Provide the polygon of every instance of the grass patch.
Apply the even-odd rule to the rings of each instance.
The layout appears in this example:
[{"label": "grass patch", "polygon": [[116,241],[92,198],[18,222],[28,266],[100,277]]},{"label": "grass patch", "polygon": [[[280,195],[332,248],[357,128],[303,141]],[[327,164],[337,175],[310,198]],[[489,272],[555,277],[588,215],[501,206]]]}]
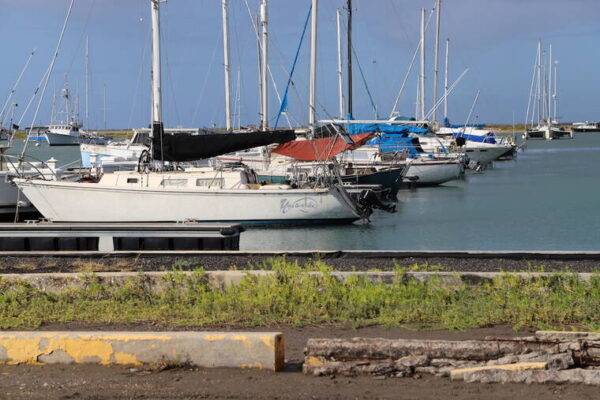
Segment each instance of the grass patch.
[{"label": "grass patch", "polygon": [[[404,277],[407,269],[399,268],[395,270],[396,277],[391,284],[373,283],[363,277],[353,276],[342,282],[331,275],[331,268],[321,261],[303,267],[283,259],[275,259],[260,267],[276,270],[275,274],[267,276],[248,276],[237,286],[216,288],[208,282],[203,270],[197,270],[190,274],[174,271],[167,274],[157,290],[142,273],[119,285],[104,283],[92,274],[86,275],[84,288],[67,288],[59,294],[45,293],[24,282],[11,283],[0,280],[0,329],[32,329],[46,323],[88,322],[114,324],[154,323],[163,327],[233,325],[237,326],[298,325],[325,323],[351,323],[357,326],[371,325],[402,326],[408,325],[429,328],[461,329],[509,323],[516,328],[527,326],[542,328],[573,326],[589,329],[600,329],[600,275],[594,275],[589,282],[580,281],[575,273],[561,272],[537,279],[525,279],[509,274],[480,285],[454,284],[450,287],[437,278],[424,283]],[[319,276],[309,275],[315,269],[323,273]]]}]

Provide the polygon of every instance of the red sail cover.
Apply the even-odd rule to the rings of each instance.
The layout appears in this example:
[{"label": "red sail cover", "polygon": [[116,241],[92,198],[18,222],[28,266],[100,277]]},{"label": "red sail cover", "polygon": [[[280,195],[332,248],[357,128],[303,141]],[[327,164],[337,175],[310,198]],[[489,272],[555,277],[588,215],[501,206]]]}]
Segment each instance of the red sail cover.
[{"label": "red sail cover", "polygon": [[293,158],[300,161],[323,161],[331,159],[341,152],[357,148],[366,143],[375,133],[371,132],[350,136],[354,143],[348,143],[342,138],[338,136],[329,138],[322,138],[310,140],[300,140],[292,141],[278,145],[272,152]]}]

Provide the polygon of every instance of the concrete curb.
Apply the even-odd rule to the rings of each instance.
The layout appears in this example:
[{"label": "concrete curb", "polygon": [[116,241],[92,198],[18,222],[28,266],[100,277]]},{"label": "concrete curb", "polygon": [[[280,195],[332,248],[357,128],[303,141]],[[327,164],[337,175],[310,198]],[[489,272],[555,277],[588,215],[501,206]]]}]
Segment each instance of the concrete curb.
[{"label": "concrete curb", "polygon": [[0,251],[0,257],[6,256],[15,257],[44,257],[65,258],[80,257],[99,258],[109,256],[115,257],[164,256],[243,256],[276,257],[286,256],[290,257],[327,259],[336,258],[385,258],[389,259],[400,258],[467,258],[535,259],[562,260],[600,260],[600,251],[523,251],[519,250],[505,251],[494,250],[490,251],[472,250],[323,250],[313,249],[311,250],[271,250],[209,251],[58,251],[54,252],[40,251]]},{"label": "concrete curb", "polygon": [[[102,272],[85,274],[81,273],[35,273],[13,274],[0,274],[0,280],[12,282],[20,281],[26,282],[37,289],[53,293],[63,292],[66,288],[83,288],[92,280],[115,286],[119,286],[131,280],[143,280],[144,284],[158,292],[173,286],[170,280],[174,273],[163,271],[151,271],[147,272]],[[512,277],[517,276],[523,279],[536,279],[553,276],[553,273],[528,273],[476,272],[408,272],[401,276],[403,280],[415,279],[422,282],[437,280],[448,286],[480,284],[508,276]],[[243,271],[207,271],[199,277],[207,280],[210,285],[217,288],[240,284],[247,276],[260,277],[274,276],[277,272],[264,270],[247,270]],[[358,276],[365,277],[375,283],[389,284],[395,282],[399,276],[396,272],[341,272],[337,271],[330,274],[341,282],[352,276]],[[584,281],[590,281],[595,274],[589,273],[577,273],[578,278]],[[186,277],[197,276],[197,273],[188,271],[176,272]],[[321,272],[310,272],[314,276],[320,276]]]},{"label": "concrete curb", "polygon": [[158,364],[188,365],[209,368],[248,368],[278,371],[284,367],[284,346],[282,334],[270,332],[262,333],[238,332],[48,332],[30,331],[28,332],[0,332],[0,363],[13,365],[18,364],[53,364],[92,363],[106,365],[135,365]]}]

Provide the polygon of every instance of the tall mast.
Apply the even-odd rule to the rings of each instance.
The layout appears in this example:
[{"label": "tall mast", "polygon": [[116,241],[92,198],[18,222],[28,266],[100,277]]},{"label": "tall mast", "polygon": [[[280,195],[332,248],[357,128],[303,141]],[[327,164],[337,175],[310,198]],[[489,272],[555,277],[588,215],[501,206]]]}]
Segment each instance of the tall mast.
[{"label": "tall mast", "polygon": [[[105,131],[107,128],[107,124],[106,113],[107,109],[106,104],[106,83],[104,83],[103,86],[103,126]],[[150,134],[152,135],[152,130]]]},{"label": "tall mast", "polygon": [[445,65],[444,88],[444,119],[446,120],[448,117],[448,84],[449,62],[449,46],[450,40],[446,38],[445,59]]},{"label": "tall mast", "polygon": [[260,17],[256,16],[255,20],[256,28],[257,57],[258,84],[259,106],[259,111],[260,127],[262,128],[264,118],[264,114],[262,96],[262,60],[261,62],[262,54],[260,38],[261,33],[260,22]]},{"label": "tall mast", "polygon": [[435,41],[434,64],[434,71],[433,94],[432,104],[433,110],[432,118],[435,122],[437,118],[437,107],[436,107],[438,96],[438,84],[439,62],[440,38],[441,16],[441,0],[436,0],[436,36]]},{"label": "tall mast", "polygon": [[420,60],[420,65],[419,88],[419,97],[420,115],[418,116],[420,120],[424,120],[425,116],[425,56],[425,43],[426,9],[422,7],[421,12],[421,37]]},{"label": "tall mast", "polygon": [[161,82],[161,64],[160,41],[160,14],[159,5],[161,0],[150,0],[151,5],[152,27],[152,129],[150,135],[151,138],[162,133],[162,125]]},{"label": "tall mast", "polygon": [[552,63],[552,46],[550,43],[549,48],[548,73],[547,72],[548,77],[548,81],[547,106],[547,116],[548,122],[550,125],[551,121],[551,114],[552,108],[551,110],[552,100],[552,70],[553,72]]},{"label": "tall mast", "polygon": [[262,31],[262,57],[261,66],[262,70],[261,75],[262,80],[261,85],[262,95],[261,93],[262,105],[262,114],[261,129],[264,131],[268,130],[269,126],[268,117],[268,74],[268,0],[262,0],[260,12]]},{"label": "tall mast", "polygon": [[558,61],[554,61],[554,83],[553,87],[554,91],[553,96],[553,119],[556,120],[557,118],[557,69]]},{"label": "tall mast", "polygon": [[85,62],[85,123],[89,126],[89,36],[87,36],[86,39]]},{"label": "tall mast", "polygon": [[352,0],[347,0],[347,66],[347,87],[348,85],[347,112],[351,118],[353,115],[353,85],[352,80],[353,76],[352,69],[352,57],[353,53],[352,48]]},{"label": "tall mast", "polygon": [[339,111],[339,119],[345,119],[344,110],[343,85],[343,74],[342,67],[343,69],[342,50],[342,16],[341,11],[339,8],[337,11],[337,34],[338,56],[338,67],[337,71],[338,77],[338,89]]},{"label": "tall mast", "polygon": [[229,35],[228,0],[222,0],[223,47],[224,57],[224,80],[225,100],[226,128],[229,132],[232,128],[232,120],[230,90],[231,81],[230,74],[230,50]]},{"label": "tall mast", "polygon": [[538,123],[542,118],[541,112],[542,108],[541,106],[542,104],[542,92],[541,69],[541,58],[542,54],[541,47],[541,40],[539,40],[538,43],[538,54],[537,77],[537,92],[538,114]]},{"label": "tall mast", "polygon": [[318,0],[312,0],[311,19],[311,31],[310,54],[310,73],[309,96],[309,125],[311,133],[311,137],[314,138],[316,126],[316,78],[317,56],[317,29],[318,7]]}]

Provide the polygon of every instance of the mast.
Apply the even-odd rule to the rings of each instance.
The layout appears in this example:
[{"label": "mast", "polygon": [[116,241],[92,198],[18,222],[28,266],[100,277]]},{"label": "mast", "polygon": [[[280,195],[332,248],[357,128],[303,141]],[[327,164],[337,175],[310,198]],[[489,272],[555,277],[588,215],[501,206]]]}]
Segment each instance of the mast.
[{"label": "mast", "polygon": [[554,91],[553,96],[553,112],[554,120],[558,119],[557,118],[557,68],[558,62],[556,59],[554,62],[554,83],[553,87]]},{"label": "mast", "polygon": [[318,7],[318,0],[312,0],[311,19],[311,31],[310,54],[310,73],[309,96],[309,125],[311,133],[311,138],[314,138],[316,126],[316,77],[317,55],[317,29]]},{"label": "mast", "polygon": [[162,135],[163,129],[162,119],[161,78],[161,64],[160,41],[160,14],[159,5],[161,0],[150,0],[152,21],[152,129],[150,133],[150,138]]},{"label": "mast", "polygon": [[424,120],[425,116],[425,51],[425,43],[426,9],[422,7],[421,12],[421,37],[420,60],[420,65],[419,88],[419,105],[420,115],[418,116],[420,120]]},{"label": "mast", "polygon": [[342,16],[341,11],[339,8],[337,11],[337,34],[338,56],[338,67],[337,71],[338,77],[338,89],[339,111],[339,119],[345,119],[344,110],[343,85],[343,74],[342,67],[343,69],[342,50],[342,26]]},{"label": "mast", "polygon": [[85,121],[89,129],[89,36],[87,36],[86,39],[85,62]]},{"label": "mast", "polygon": [[[107,124],[106,113],[107,109],[106,104],[106,83],[104,83],[103,86],[103,126],[105,131],[107,128]],[[152,135],[152,130],[150,134]]]},{"label": "mast", "polygon": [[445,64],[444,87],[444,119],[445,121],[448,117],[448,103],[447,99],[448,95],[448,83],[449,61],[449,47],[450,39],[446,38],[445,59]]},{"label": "mast", "polygon": [[257,54],[257,65],[258,77],[259,113],[260,127],[262,128],[264,117],[262,95],[262,60],[261,62],[262,53],[260,39],[261,31],[260,24],[260,20],[259,16],[255,16],[256,32]]},{"label": "mast", "polygon": [[228,0],[222,0],[223,47],[224,57],[224,80],[225,100],[226,128],[229,132],[232,128],[232,119],[230,91],[231,80],[230,73],[230,48],[229,35]]},{"label": "mast", "polygon": [[353,55],[352,46],[352,0],[347,0],[347,84],[348,88],[347,109],[347,113],[351,119],[353,115],[353,85],[352,80],[353,76],[352,69],[352,53]]},{"label": "mast", "polygon": [[436,0],[436,36],[435,41],[434,64],[434,71],[433,94],[432,104],[433,110],[432,118],[435,122],[437,119],[437,111],[438,85],[439,63],[440,38],[441,16],[441,0]]},{"label": "mast", "polygon": [[268,117],[268,74],[268,0],[262,0],[260,12],[262,31],[262,50],[261,73],[261,84],[262,114],[261,129],[264,131],[268,130],[269,126]]},{"label": "mast", "polygon": [[540,39],[538,42],[538,65],[537,69],[538,77],[537,95],[538,111],[538,124],[542,119],[542,42]]},{"label": "mast", "polygon": [[548,89],[547,98],[547,115],[548,123],[551,124],[552,120],[551,116],[552,94],[552,73],[553,69],[552,64],[552,44],[550,44],[549,47],[548,74],[547,72],[548,78],[548,86],[547,91]]}]

